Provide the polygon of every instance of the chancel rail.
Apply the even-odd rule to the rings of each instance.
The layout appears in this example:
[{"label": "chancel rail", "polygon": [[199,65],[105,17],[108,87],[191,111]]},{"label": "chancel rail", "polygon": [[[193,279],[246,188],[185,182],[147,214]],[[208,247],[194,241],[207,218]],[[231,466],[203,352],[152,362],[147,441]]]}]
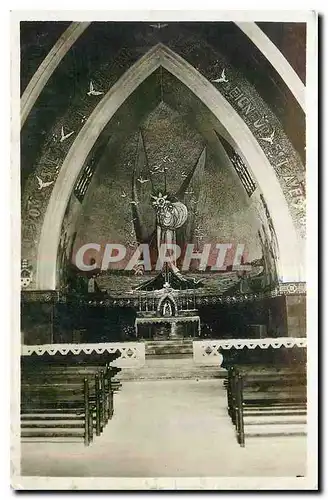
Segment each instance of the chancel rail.
[{"label": "chancel rail", "polygon": [[133,342],[115,343],[97,343],[93,344],[89,343],[85,343],[73,344],[74,343],[31,345],[23,345],[21,349],[21,356],[30,356],[34,354],[41,356],[45,354],[52,355],[60,354],[65,355],[70,354],[77,355],[81,353],[89,354],[94,353],[100,354],[113,353],[119,350],[120,356],[116,360],[112,362],[112,366],[125,367],[143,365],[145,361],[145,347],[143,343]]},{"label": "chancel rail", "polygon": [[212,363],[220,366],[223,360],[223,357],[221,353],[222,350],[230,350],[234,349],[239,350],[247,349],[254,350],[257,348],[267,350],[271,348],[276,349],[284,348],[291,349],[296,347],[299,348],[307,348],[307,338],[279,337],[274,337],[276,338],[250,339],[236,339],[214,340],[199,340],[193,342],[193,358],[196,363]]}]

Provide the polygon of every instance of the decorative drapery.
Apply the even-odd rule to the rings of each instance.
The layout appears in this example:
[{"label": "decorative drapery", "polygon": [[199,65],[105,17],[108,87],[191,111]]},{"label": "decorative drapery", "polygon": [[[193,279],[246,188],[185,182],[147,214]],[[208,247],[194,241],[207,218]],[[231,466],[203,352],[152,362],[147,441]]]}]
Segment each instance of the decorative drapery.
[{"label": "decorative drapery", "polygon": [[198,324],[200,320],[199,316],[187,316],[183,317],[183,316],[179,317],[175,316],[173,317],[167,316],[169,317],[162,316],[164,317],[142,317],[136,318],[136,325],[139,324],[148,323],[152,324],[159,323],[169,323],[190,322],[198,322]]}]

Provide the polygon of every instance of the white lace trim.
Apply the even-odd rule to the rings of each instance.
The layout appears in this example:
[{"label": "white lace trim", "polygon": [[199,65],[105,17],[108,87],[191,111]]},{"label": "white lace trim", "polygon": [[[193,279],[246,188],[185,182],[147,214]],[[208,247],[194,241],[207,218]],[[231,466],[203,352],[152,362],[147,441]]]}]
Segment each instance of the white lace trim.
[{"label": "white lace trim", "polygon": [[77,355],[81,353],[90,354],[95,351],[98,354],[113,353],[119,350],[121,356],[111,363],[114,366],[128,366],[138,364],[143,364],[145,359],[145,345],[141,343],[124,342],[126,343],[113,343],[81,344],[53,344],[31,345],[23,345],[21,349],[21,354],[24,356],[29,356],[35,354],[41,356],[45,354],[54,355],[59,353],[63,355],[72,354]]},{"label": "white lace trim", "polygon": [[250,349],[254,349],[259,346],[262,349],[266,349],[270,347],[277,348],[283,347],[290,348],[295,346],[300,347],[307,347],[307,339],[305,338],[279,337],[281,338],[248,339],[240,339],[218,340],[203,340],[194,342],[194,346],[204,350],[212,348],[214,352],[221,348],[226,349],[236,348],[237,349],[242,349],[246,347]]}]

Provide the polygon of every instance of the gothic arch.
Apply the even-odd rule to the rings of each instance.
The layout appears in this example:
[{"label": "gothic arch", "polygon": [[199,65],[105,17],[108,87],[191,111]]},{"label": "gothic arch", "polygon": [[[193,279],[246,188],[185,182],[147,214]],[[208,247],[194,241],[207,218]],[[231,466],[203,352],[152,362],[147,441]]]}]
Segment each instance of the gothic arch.
[{"label": "gothic arch", "polygon": [[[59,39],[40,65],[24,92],[21,98],[21,126],[22,128],[38,97],[53,73],[57,68],[64,57],[69,50],[91,23],[89,22],[72,22],[71,24]],[[305,109],[305,86],[284,56],[274,44],[256,24],[255,22],[234,22],[256,46],[280,75],[304,111]]]},{"label": "gothic arch", "polygon": [[157,309],[158,314],[161,314],[161,312],[163,308],[163,304],[169,302],[170,302],[173,312],[172,316],[177,316],[178,309],[176,301],[175,301],[173,296],[170,294],[166,294],[160,299],[158,304]]},{"label": "gothic arch", "polygon": [[21,128],[22,128],[26,120],[36,101],[50,78],[66,54],[84,31],[90,24],[90,22],[72,22],[55,44],[40,65],[24,91],[21,100]]},{"label": "gothic arch", "polygon": [[305,86],[295,71],[280,51],[261,29],[257,26],[255,22],[236,22],[237,26],[241,29],[261,52],[275,69],[281,76],[288,87],[303,110],[305,112]]},{"label": "gothic arch", "polygon": [[75,139],[64,161],[50,198],[43,223],[38,251],[36,285],[39,290],[56,289],[56,259],[62,221],[69,198],[84,162],[100,134],[110,119],[128,97],[145,79],[161,66],[172,74],[192,91],[211,111],[220,123],[226,135],[249,167],[261,190],[271,214],[277,237],[279,250],[279,259],[277,263],[278,275],[281,281],[303,281],[302,248],[288,208],[288,205],[274,170],[256,139],[242,119],[217,89],[189,63],[164,45],[158,44],[128,69],[107,93],[94,110]]}]

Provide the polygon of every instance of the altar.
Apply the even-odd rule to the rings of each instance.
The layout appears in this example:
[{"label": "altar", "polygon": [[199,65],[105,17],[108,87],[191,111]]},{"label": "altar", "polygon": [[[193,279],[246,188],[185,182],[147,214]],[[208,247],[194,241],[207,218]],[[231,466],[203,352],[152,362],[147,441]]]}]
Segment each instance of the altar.
[{"label": "altar", "polygon": [[200,333],[200,318],[197,314],[193,316],[161,317],[156,316],[142,317],[137,317],[135,321],[136,335],[138,339],[168,340],[199,337]]},{"label": "altar", "polygon": [[152,280],[152,290],[147,290],[148,284],[141,291],[139,288],[139,306],[135,321],[135,330],[137,339],[168,340],[200,337],[200,319],[196,305],[194,291],[188,300],[184,301],[178,300],[180,291],[174,288],[171,283],[172,278],[178,279],[180,278],[173,273],[172,269],[166,269],[165,272],[160,273],[155,280]]}]

